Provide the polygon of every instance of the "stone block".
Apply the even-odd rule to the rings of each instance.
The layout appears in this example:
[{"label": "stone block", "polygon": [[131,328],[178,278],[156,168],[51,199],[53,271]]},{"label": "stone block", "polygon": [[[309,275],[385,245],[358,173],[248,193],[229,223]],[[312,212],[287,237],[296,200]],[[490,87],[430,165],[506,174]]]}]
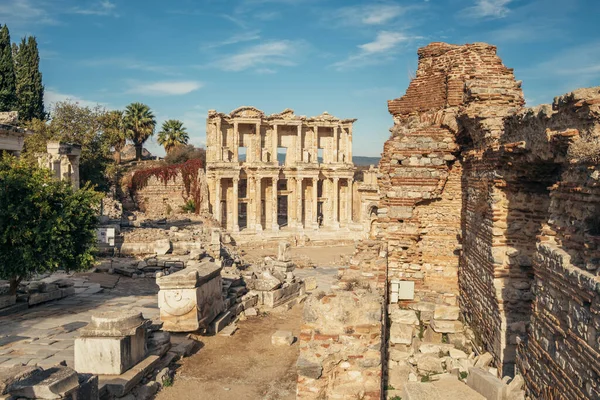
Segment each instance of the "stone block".
[{"label": "stone block", "polygon": [[172,247],[171,243],[169,239],[162,239],[154,242],[154,252],[158,255],[164,255],[171,251]]},{"label": "stone block", "polygon": [[29,399],[61,399],[76,394],[79,387],[79,381],[77,373],[73,369],[63,366],[58,366],[43,370],[40,369],[26,378],[18,381],[13,384],[8,388],[8,392],[13,396]]},{"label": "stone block", "polygon": [[443,373],[442,360],[436,356],[427,354],[417,357],[417,368],[421,374],[426,373]]},{"label": "stone block", "polygon": [[115,397],[122,397],[131,391],[147,374],[151,372],[160,361],[160,357],[153,355],[149,355],[137,364],[123,374],[117,375],[103,375],[99,376],[99,391],[102,393],[106,392]]},{"label": "stone block", "polygon": [[181,357],[186,357],[192,354],[196,346],[197,342],[193,340],[189,339],[186,339],[172,348],[171,351],[177,354]]},{"label": "stone block", "polygon": [[0,309],[0,317],[27,310],[29,306],[27,302],[17,302],[17,303],[11,306],[5,307],[7,308]]},{"label": "stone block", "polygon": [[16,295],[3,295],[1,296],[0,297],[0,309],[5,309],[3,308],[9,307],[15,304],[16,304],[16,299],[17,299]]},{"label": "stone block", "polygon": [[493,355],[490,353],[485,353],[481,355],[480,355],[475,363],[475,367],[481,368],[483,369],[487,367],[492,363],[493,359]]},{"label": "stone block", "polygon": [[435,319],[431,321],[430,327],[436,332],[441,333],[454,333],[463,331],[463,324],[458,321],[453,321],[435,320]]},{"label": "stone block", "polygon": [[82,399],[89,400],[99,400],[99,394],[98,377],[97,375],[83,374],[78,374],[79,383],[79,387],[77,391],[77,395],[76,400]]},{"label": "stone block", "polygon": [[460,311],[459,307],[455,306],[450,306],[436,305],[434,312],[434,320],[439,320],[454,321],[458,320]]},{"label": "stone block", "polygon": [[404,324],[396,323],[392,323],[390,329],[390,342],[394,344],[400,344],[411,345],[412,341],[414,330],[413,326]]},{"label": "stone block", "polygon": [[244,315],[247,317],[251,317],[259,315],[256,309],[257,308],[249,308],[244,311]]},{"label": "stone block", "polygon": [[480,394],[488,400],[504,400],[507,393],[507,386],[498,378],[478,367],[469,368],[469,373],[467,379],[467,385]]},{"label": "stone block", "polygon": [[291,331],[287,331],[279,330],[274,333],[271,338],[271,342],[273,345],[280,346],[291,346],[294,341],[294,336]]},{"label": "stone block", "polygon": [[144,358],[146,354],[146,331],[141,313],[111,312],[113,313],[102,313],[92,316],[92,323],[79,331],[82,336],[74,341],[74,360],[75,368],[79,373],[102,374],[121,374]]},{"label": "stone block", "polygon": [[206,328],[225,308],[222,296],[222,280],[220,274],[221,268],[212,262],[205,262],[198,265],[192,266],[166,276],[157,276],[157,283],[160,289],[158,295],[158,303],[160,310],[160,319],[164,323],[163,330],[173,332],[192,332],[202,328]]},{"label": "stone block", "polygon": [[263,293],[262,301],[265,306],[273,308],[279,306],[287,301],[299,296],[302,288],[302,284],[297,282],[288,285],[279,289]]},{"label": "stone block", "polygon": [[453,348],[449,350],[449,356],[454,359],[465,359],[469,356],[466,353],[460,350]]},{"label": "stone block", "polygon": [[422,321],[426,323],[433,319],[434,311],[436,306],[434,303],[421,301],[420,302],[414,303],[409,306],[412,309],[418,312],[419,318]]},{"label": "stone block", "polygon": [[29,296],[28,303],[30,306],[62,298],[62,291],[59,289],[53,291],[44,293],[33,293]]},{"label": "stone block", "polygon": [[323,370],[322,365],[316,362],[307,359],[300,356],[296,363],[296,368],[299,376],[303,376],[312,379],[318,379],[321,377]]},{"label": "stone block", "polygon": [[228,310],[218,315],[212,322],[209,326],[209,332],[213,334],[217,334],[227,326],[231,322],[234,317],[233,313]]},{"label": "stone block", "polygon": [[409,325],[419,325],[419,321],[416,314],[414,310],[393,309],[390,316],[392,323],[397,323]]}]

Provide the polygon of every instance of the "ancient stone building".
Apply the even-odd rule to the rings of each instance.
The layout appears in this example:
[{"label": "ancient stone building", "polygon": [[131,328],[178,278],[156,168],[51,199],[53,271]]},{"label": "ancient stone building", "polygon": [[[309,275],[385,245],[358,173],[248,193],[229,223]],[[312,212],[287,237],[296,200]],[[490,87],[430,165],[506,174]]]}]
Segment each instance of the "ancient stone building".
[{"label": "ancient stone building", "polygon": [[47,144],[47,153],[38,154],[38,162],[41,167],[45,167],[51,170],[56,179],[70,181],[74,189],[79,189],[80,185],[79,172],[79,163],[81,152],[81,147],[80,145],[49,141]]},{"label": "ancient stone building", "polygon": [[17,126],[18,118],[18,112],[0,112],[0,152],[4,151],[19,156],[23,148],[25,138],[27,131]]},{"label": "ancient stone building", "polygon": [[287,109],[278,114],[267,115],[254,107],[241,107],[228,114],[209,111],[207,122],[207,177],[210,193],[210,204],[213,216],[230,231],[254,234],[258,232],[338,230],[350,231],[354,225],[360,231],[360,200],[355,195],[358,191],[354,181],[355,168],[352,162],[352,127],[354,119],[340,119],[325,113],[316,117],[296,116],[292,110]]}]

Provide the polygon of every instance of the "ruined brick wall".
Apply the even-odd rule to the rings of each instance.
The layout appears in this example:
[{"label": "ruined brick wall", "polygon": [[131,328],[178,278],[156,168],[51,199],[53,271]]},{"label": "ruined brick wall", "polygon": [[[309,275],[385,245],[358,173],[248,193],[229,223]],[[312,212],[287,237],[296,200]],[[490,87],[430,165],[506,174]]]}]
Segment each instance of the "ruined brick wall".
[{"label": "ruined brick wall", "polygon": [[[190,197],[186,195],[186,189],[180,173],[175,179],[169,180],[165,183],[153,176],[148,179],[147,185],[143,188],[136,191],[133,195],[134,202],[139,210],[145,213],[147,217],[151,218],[155,217],[162,218],[175,214],[183,213],[182,208]],[[200,170],[198,174],[198,184],[200,185],[202,193],[201,212],[208,212],[208,190],[204,171]]]},{"label": "ruined brick wall", "polygon": [[[441,43],[433,43],[419,50],[419,68],[404,97],[387,102],[389,110],[394,117],[391,139],[386,142],[380,165],[381,178],[379,182],[381,197],[378,238],[388,243],[388,278],[416,280],[417,299],[427,298],[434,301],[437,294],[458,293],[458,276],[461,224],[461,205],[464,186],[462,160],[456,158],[465,147],[482,148],[499,137],[502,117],[523,104],[522,94],[511,70],[505,67],[497,56],[495,47],[485,44],[458,46]],[[480,111],[493,109],[495,113],[488,113],[478,120],[478,132],[471,137],[464,137],[461,119],[473,114],[481,115]]]},{"label": "ruined brick wall", "polygon": [[523,142],[524,161],[531,165],[554,165],[554,182],[549,187],[548,217],[542,224],[532,261],[535,274],[533,285],[534,300],[528,335],[519,344],[517,366],[525,378],[530,393],[537,398],[576,399],[600,399],[600,278],[600,93],[600,88],[578,90],[556,99],[551,108],[547,106],[526,110],[509,121],[507,134],[519,139],[532,138]]}]

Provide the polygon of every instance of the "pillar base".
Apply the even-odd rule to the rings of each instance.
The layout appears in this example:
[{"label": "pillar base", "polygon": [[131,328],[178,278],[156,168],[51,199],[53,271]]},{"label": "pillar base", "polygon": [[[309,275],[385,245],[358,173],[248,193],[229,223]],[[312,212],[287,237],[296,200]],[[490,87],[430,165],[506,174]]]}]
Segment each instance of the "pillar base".
[{"label": "pillar base", "polygon": [[340,228],[340,223],[338,222],[332,222],[330,225],[331,228],[338,229]]},{"label": "pillar base", "polygon": [[279,225],[272,225],[271,230],[274,231],[279,231],[280,229]]},{"label": "pillar base", "polygon": [[260,224],[256,224],[255,227],[255,231],[258,232],[262,232],[263,230],[262,225]]},{"label": "pillar base", "polygon": [[239,225],[234,225],[233,230],[233,232],[239,232],[240,230],[240,229]]}]

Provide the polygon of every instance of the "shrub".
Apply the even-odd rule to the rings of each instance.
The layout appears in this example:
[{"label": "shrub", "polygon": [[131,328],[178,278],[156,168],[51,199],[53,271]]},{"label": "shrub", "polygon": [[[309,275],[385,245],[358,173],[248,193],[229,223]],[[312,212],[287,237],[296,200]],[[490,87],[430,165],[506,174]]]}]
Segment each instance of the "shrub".
[{"label": "shrub", "polygon": [[174,148],[170,153],[165,156],[165,162],[170,165],[175,164],[179,164],[184,163],[190,160],[198,160],[202,161],[203,166],[206,160],[206,152],[204,148],[197,148],[192,145],[179,145]]},{"label": "shrub", "polygon": [[21,280],[35,273],[51,272],[61,269],[68,271],[90,268],[94,260],[92,252],[95,248],[97,219],[95,210],[99,205],[102,195],[96,192],[87,184],[81,189],[74,192],[69,182],[53,180],[50,170],[43,169],[9,156],[0,159],[0,239],[0,278],[10,280],[10,293],[15,294]]}]

